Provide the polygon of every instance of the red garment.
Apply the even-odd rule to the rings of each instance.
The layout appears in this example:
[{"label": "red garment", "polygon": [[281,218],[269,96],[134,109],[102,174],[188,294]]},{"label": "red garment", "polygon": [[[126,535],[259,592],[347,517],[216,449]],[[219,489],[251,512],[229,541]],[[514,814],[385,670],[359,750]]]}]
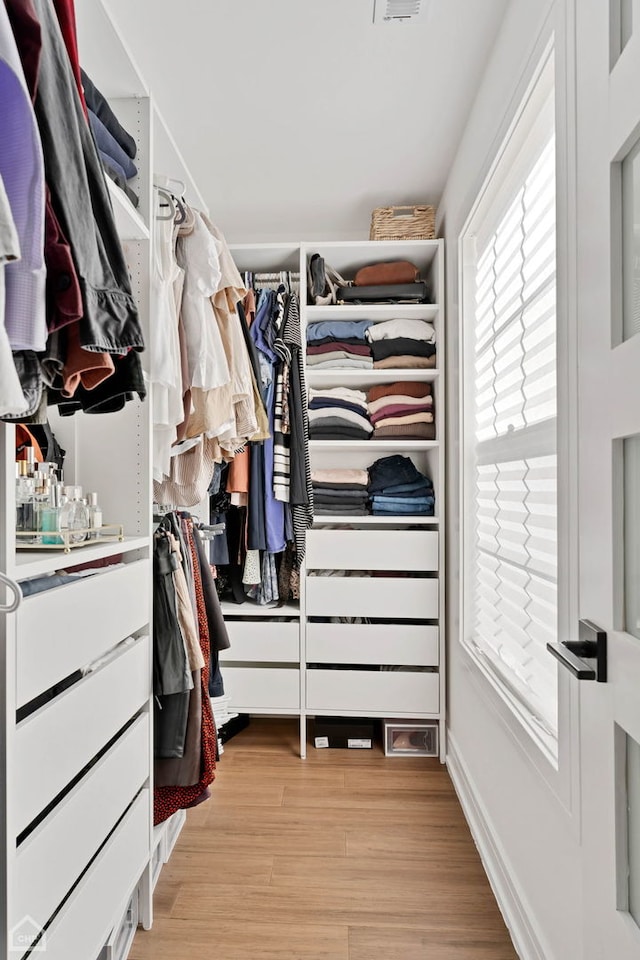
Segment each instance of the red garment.
[{"label": "red garment", "polygon": [[200,645],[205,663],[201,671],[202,709],[202,773],[198,783],[190,787],[167,786],[154,788],[154,826],[169,818],[179,809],[185,809],[202,801],[209,785],[215,778],[217,735],[209,697],[210,647],[208,624],[201,578],[198,553],[193,538],[193,527],[191,521],[186,521],[189,544],[192,561],[196,599]]},{"label": "red garment", "polygon": [[77,33],[74,0],[53,0],[54,6],[68,53],[85,117],[88,119],[87,108],[82,87],[77,40]]}]

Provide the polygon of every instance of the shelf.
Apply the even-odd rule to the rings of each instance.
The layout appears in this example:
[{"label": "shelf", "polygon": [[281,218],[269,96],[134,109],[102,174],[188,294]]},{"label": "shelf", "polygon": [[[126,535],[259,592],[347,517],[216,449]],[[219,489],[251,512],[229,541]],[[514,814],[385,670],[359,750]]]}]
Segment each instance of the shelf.
[{"label": "shelf", "polygon": [[311,450],[336,450],[361,451],[377,450],[410,451],[436,449],[440,446],[439,441],[400,439],[398,440],[310,440],[309,446]]},{"label": "shelf", "polygon": [[405,515],[381,516],[375,516],[371,515],[347,517],[343,515],[314,515],[314,527],[324,524],[339,525],[386,525],[390,526],[405,525],[436,525],[440,522],[438,517],[424,516],[420,515],[412,516]]},{"label": "shelf", "polygon": [[325,384],[344,384],[342,383],[373,385],[377,383],[390,383],[399,381],[414,382],[433,382],[439,377],[439,369],[375,369],[371,370],[334,368],[326,370],[315,370],[307,366],[306,371],[307,382],[313,386]]},{"label": "shelf", "polygon": [[308,323],[324,320],[349,319],[347,320],[364,319],[382,321],[400,317],[417,319],[434,320],[439,312],[438,304],[373,304],[365,305],[343,304],[324,306],[307,305],[304,309]]},{"label": "shelf", "polygon": [[105,175],[106,180],[113,207],[116,224],[120,240],[148,240],[150,236],[149,230],[142,217],[125,194],[109,177]]},{"label": "shelf", "polygon": [[140,549],[149,548],[150,542],[149,537],[130,537],[120,541],[114,541],[78,548],[69,552],[46,550],[41,551],[33,550],[16,553],[15,568],[16,579],[23,580],[81,564],[127,553]]},{"label": "shelf", "polygon": [[224,617],[238,616],[259,617],[268,617],[272,616],[283,617],[300,617],[300,609],[298,605],[290,604],[279,606],[272,604],[261,606],[247,600],[247,602],[240,604],[227,601],[221,602],[221,609]]}]

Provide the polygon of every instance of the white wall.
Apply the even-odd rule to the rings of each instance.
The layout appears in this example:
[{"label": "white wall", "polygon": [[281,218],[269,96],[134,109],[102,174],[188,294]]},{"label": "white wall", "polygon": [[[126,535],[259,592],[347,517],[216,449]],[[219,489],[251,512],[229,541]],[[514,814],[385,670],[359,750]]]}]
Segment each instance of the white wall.
[{"label": "white wall", "polygon": [[371,210],[379,205],[439,201],[483,69],[508,0],[430,0],[427,19],[410,24],[372,25],[373,0],[116,0],[107,0],[214,217],[229,240],[244,242],[302,239],[355,239],[368,237]]},{"label": "white wall", "polygon": [[[571,797],[557,786],[563,778],[542,776],[543,764],[535,764],[535,749],[459,642],[458,592],[455,586],[459,581],[458,516],[458,461],[457,410],[459,359],[457,349],[458,307],[458,239],[467,217],[553,29],[565,21],[565,2],[511,0],[447,183],[439,211],[441,235],[446,238],[448,345],[448,426],[449,430],[448,499],[449,508],[448,543],[449,583],[453,585],[448,597],[449,637],[448,675],[450,768],[463,799],[495,889],[523,960],[577,960],[582,954],[582,935],[579,833],[576,810],[569,812]],[[562,86],[565,66],[564,37],[557,35],[556,84]],[[565,787],[571,784],[573,770],[563,770]],[[565,197],[559,205],[559,217],[566,206]],[[563,755],[561,762],[565,766],[571,759]]]}]

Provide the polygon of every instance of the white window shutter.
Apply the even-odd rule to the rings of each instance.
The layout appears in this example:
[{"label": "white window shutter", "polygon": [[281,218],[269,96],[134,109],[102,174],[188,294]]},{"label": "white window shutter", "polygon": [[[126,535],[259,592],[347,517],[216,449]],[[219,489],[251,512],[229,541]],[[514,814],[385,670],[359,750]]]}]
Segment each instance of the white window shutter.
[{"label": "white window shutter", "polygon": [[523,174],[514,184],[514,170],[504,163],[504,190],[500,191],[500,164],[493,173],[493,203],[482,211],[475,226],[476,254],[473,283],[472,310],[466,310],[464,343],[467,401],[463,425],[466,456],[466,504],[470,509],[465,532],[465,640],[534,722],[553,737],[557,731],[557,684],[554,660],[546,653],[546,643],[557,639],[556,309],[556,248],[555,141],[551,123],[543,133],[538,122],[517,156]]}]

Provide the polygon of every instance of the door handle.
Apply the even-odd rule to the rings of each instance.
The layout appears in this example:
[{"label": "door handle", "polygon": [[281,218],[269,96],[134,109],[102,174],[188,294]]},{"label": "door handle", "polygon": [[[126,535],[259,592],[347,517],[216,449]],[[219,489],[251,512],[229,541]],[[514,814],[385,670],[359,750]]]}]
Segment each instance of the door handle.
[{"label": "door handle", "polygon": [[14,598],[9,604],[5,605],[0,604],[0,613],[11,613],[18,609],[22,601],[23,597],[22,591],[19,584],[4,574],[0,572],[0,582],[4,584],[13,594]]},{"label": "door handle", "polygon": [[595,680],[599,682],[607,682],[607,634],[589,620],[580,620],[579,625],[579,639],[575,641],[567,641],[559,643],[547,643],[547,650],[574,676],[580,680]]}]

